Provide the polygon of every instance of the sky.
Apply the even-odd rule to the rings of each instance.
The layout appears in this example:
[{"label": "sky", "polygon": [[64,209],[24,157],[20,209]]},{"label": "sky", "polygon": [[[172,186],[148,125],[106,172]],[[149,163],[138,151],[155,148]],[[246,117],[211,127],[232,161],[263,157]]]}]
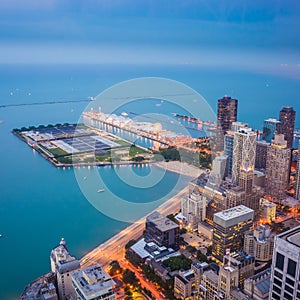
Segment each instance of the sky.
[{"label": "sky", "polygon": [[82,64],[89,63],[156,64],[194,64],[208,66],[256,69],[262,68],[274,72],[286,73],[300,78],[300,2],[296,0],[232,0],[228,1],[218,0],[0,0],[0,63],[75,63]]}]

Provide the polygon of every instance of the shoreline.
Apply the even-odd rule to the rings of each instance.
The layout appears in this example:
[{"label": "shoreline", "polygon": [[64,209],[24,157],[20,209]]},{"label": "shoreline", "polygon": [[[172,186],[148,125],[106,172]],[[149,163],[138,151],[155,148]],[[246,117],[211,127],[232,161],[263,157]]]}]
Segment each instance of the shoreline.
[{"label": "shoreline", "polygon": [[189,164],[185,162],[177,161],[163,161],[159,162],[152,162],[150,163],[157,167],[165,170],[171,172],[193,178],[199,177],[201,174],[206,172],[205,170]]},{"label": "shoreline", "polygon": [[146,215],[135,222],[131,224],[112,237],[105,241],[95,248],[90,251],[86,254],[80,259],[81,268],[89,266],[95,263],[98,263],[105,268],[107,267],[112,260],[120,260],[124,258],[125,250],[125,246],[129,241],[133,239],[137,240],[142,236],[145,226],[146,217],[155,211],[157,211],[166,216],[167,215],[179,211],[181,206],[181,197],[188,192],[188,186],[183,189],[174,196]]}]

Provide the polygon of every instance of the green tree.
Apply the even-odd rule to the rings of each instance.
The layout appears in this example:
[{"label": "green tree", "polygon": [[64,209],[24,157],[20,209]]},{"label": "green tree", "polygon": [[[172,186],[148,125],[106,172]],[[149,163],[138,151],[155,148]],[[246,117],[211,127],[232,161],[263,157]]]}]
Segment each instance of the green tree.
[{"label": "green tree", "polygon": [[109,274],[112,276],[122,273],[122,268],[120,266],[119,262],[115,260],[111,262],[109,268]]},{"label": "green tree", "polygon": [[133,285],[131,286],[138,287],[139,285],[139,283],[137,278],[135,274],[135,273],[128,269],[125,269],[123,273],[123,282],[126,284]]},{"label": "green tree", "polygon": [[163,265],[166,267],[168,267],[173,271],[178,270],[182,270],[180,269],[186,270],[190,268],[192,263],[192,260],[187,258],[183,255],[179,255],[181,256],[172,257],[168,258],[169,259],[163,261]]},{"label": "green tree", "polygon": [[130,247],[134,245],[137,241],[133,239],[128,242],[127,243],[125,246],[125,250],[129,249]]}]

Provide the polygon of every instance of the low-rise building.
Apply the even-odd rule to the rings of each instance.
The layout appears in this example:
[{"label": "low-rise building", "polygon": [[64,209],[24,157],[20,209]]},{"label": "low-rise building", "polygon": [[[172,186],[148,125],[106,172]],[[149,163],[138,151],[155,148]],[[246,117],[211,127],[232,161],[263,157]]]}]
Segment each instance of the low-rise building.
[{"label": "low-rise building", "polygon": [[274,221],[276,217],[276,204],[269,201],[264,198],[261,198],[260,201],[260,217],[264,220],[268,222],[273,221]]},{"label": "low-rise building", "polygon": [[58,300],[58,297],[55,285],[56,280],[55,275],[55,274],[51,272],[44,275],[28,285],[24,290],[20,298],[20,300]]}]

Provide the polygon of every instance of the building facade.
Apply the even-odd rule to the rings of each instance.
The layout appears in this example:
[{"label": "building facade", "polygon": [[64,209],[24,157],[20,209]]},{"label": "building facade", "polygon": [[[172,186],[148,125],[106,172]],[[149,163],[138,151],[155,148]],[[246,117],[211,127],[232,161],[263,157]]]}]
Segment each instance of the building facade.
[{"label": "building facade", "polygon": [[225,95],[223,98],[218,100],[217,127],[217,140],[216,142],[217,150],[222,151],[224,148],[224,137],[225,133],[231,129],[232,122],[234,122],[237,120],[237,116],[238,100]]},{"label": "building facade", "polygon": [[63,300],[67,299],[69,295],[73,293],[72,281],[71,279],[72,273],[80,268],[80,264],[78,260],[74,257],[69,254],[66,243],[64,239],[62,239],[59,245],[52,250],[50,257],[51,267],[51,271],[56,274],[57,285],[58,291],[59,300]]},{"label": "building facade", "polygon": [[233,253],[229,253],[225,255],[223,261],[223,265],[229,265],[235,268],[238,272],[238,286],[236,286],[240,289],[243,289],[245,280],[254,275],[254,273],[255,259],[253,255],[244,253],[243,251],[238,251],[240,252]]},{"label": "building facade", "polygon": [[271,271],[271,277],[269,299],[272,300],[279,300],[284,299],[293,300],[300,299],[300,225],[299,227],[294,228],[275,236],[275,240],[273,257]]},{"label": "building facade", "polygon": [[271,270],[267,269],[245,280],[244,287],[244,293],[250,297],[250,299],[257,300],[268,300],[269,298],[269,294],[270,282]]},{"label": "building facade", "polygon": [[243,128],[238,131],[234,133],[233,161],[232,168],[232,182],[238,185],[240,184],[240,174],[242,169],[246,169],[253,173],[254,169],[255,162],[256,144],[256,133],[250,128]]},{"label": "building facade", "polygon": [[223,258],[226,253],[227,249],[230,249],[230,252],[234,252],[239,251],[243,249],[243,245],[244,235],[246,231],[250,230],[253,224],[254,212],[253,210],[243,205],[239,205],[230,209],[214,214],[213,225],[213,236],[212,253],[214,257],[220,261],[223,261]]},{"label": "building facade", "polygon": [[248,254],[249,254],[253,255],[256,261],[267,262],[272,260],[273,251],[274,243],[274,234],[271,234],[269,225],[260,225],[260,226],[251,231],[247,232],[244,237],[244,251]]},{"label": "building facade", "polygon": [[270,146],[268,146],[267,155],[266,168],[266,172],[265,193],[280,202],[286,197],[286,191],[289,181],[290,166],[291,156],[291,149],[287,148],[287,141],[284,140],[284,134],[276,135]]},{"label": "building facade", "polygon": [[179,249],[179,225],[174,222],[168,218],[160,214],[159,212],[155,211],[146,218],[145,239],[146,244],[150,242],[155,242],[158,246],[170,247],[174,249]]},{"label": "building facade", "polygon": [[76,271],[72,274],[72,282],[75,292],[75,299],[80,300],[116,300],[116,295],[113,289],[115,285],[115,283],[111,278],[104,270],[100,265],[96,264],[83,269]]},{"label": "building facade", "polygon": [[206,198],[198,192],[196,191],[188,195],[184,195],[181,200],[181,211],[182,215],[186,218],[188,223],[193,229],[197,229],[198,227],[198,223],[205,220],[206,216]]},{"label": "building facade", "polygon": [[298,156],[297,161],[296,174],[295,191],[295,198],[298,200],[300,200],[300,141],[299,139],[298,148]]},{"label": "building facade", "polygon": [[256,141],[256,147],[255,164],[255,168],[258,169],[266,169],[267,151],[268,147],[270,144],[263,140],[261,141]]},{"label": "building facade", "polygon": [[279,129],[279,133],[284,135],[284,137],[287,142],[287,148],[291,148],[293,147],[294,129],[296,112],[295,111],[292,107],[283,107],[279,114],[279,118],[280,124]]},{"label": "building facade", "polygon": [[263,140],[264,140],[269,143],[274,139],[275,132],[278,133],[279,131],[280,121],[277,120],[273,118],[269,118],[269,119],[264,120],[263,129]]}]

